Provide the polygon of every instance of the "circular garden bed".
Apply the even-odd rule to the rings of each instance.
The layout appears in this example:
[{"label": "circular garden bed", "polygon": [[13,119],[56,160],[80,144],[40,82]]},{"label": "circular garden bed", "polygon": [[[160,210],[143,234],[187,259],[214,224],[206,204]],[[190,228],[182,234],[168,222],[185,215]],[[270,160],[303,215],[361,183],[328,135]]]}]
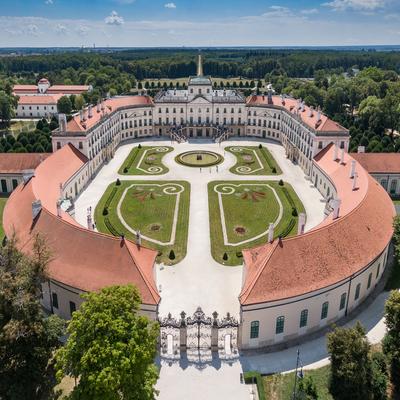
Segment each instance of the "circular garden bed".
[{"label": "circular garden bed", "polygon": [[202,167],[208,167],[220,164],[224,160],[222,156],[214,152],[203,150],[196,151],[190,151],[179,154],[175,159],[176,162],[182,165],[199,168]]}]

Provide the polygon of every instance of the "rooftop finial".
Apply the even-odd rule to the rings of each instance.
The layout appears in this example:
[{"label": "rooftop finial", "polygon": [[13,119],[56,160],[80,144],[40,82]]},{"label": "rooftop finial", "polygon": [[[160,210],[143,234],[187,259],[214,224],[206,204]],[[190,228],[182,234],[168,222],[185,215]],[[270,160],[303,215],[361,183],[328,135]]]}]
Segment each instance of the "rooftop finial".
[{"label": "rooftop finial", "polygon": [[198,77],[203,76],[203,69],[202,60],[202,56],[200,53],[198,56],[197,74]]}]

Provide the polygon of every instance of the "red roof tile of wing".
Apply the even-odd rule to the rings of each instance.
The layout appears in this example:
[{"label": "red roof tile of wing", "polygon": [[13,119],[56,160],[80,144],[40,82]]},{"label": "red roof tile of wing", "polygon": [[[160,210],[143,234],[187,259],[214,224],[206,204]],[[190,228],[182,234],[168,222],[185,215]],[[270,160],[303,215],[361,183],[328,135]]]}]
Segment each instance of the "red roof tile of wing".
[{"label": "red roof tile of wing", "polygon": [[[347,132],[347,129],[330,119],[325,115],[321,113],[321,118],[320,122],[317,122],[317,111],[313,110],[311,117],[310,114],[310,107],[306,106],[305,107],[304,111],[299,113],[302,120],[306,124],[317,131],[324,132]],[[296,99],[289,98],[285,98],[283,103],[280,96],[272,96],[272,101],[274,106],[281,107],[294,114],[297,109],[298,103]],[[247,102],[246,102],[248,106],[257,106],[268,105],[268,96],[255,95],[248,97]]]},{"label": "red roof tile of wing", "polygon": [[[143,304],[157,305],[160,300],[153,277],[153,266],[158,252],[143,247],[139,247],[126,240],[122,241],[118,238],[88,230],[78,225],[72,218],[65,214],[60,218],[55,215],[55,202],[59,195],[59,183],[65,183],[85,162],[84,156],[71,145],[66,145],[42,163],[36,171],[35,176],[25,185],[20,185],[12,194],[6,204],[3,219],[5,232],[9,236],[16,233],[22,251],[30,253],[34,235],[39,233],[45,236],[53,256],[52,260],[49,265],[49,274],[52,279],[85,291],[98,290],[105,286],[131,283],[137,286],[141,294]],[[42,201],[42,209],[35,221],[32,221],[32,202],[38,199]]]},{"label": "red roof tile of wing", "polygon": [[357,161],[371,174],[375,173],[388,174],[400,174],[400,153],[352,153],[351,156]]},{"label": "red roof tile of wing", "polygon": [[27,92],[31,93],[32,92],[38,92],[38,88],[37,85],[21,85],[17,84],[19,85],[14,85],[13,90],[15,94],[17,94]]},{"label": "red roof tile of wing", "polygon": [[[94,105],[93,110],[93,114],[92,118],[88,118],[84,122],[80,123],[80,116],[76,115],[68,122],[67,127],[67,132],[83,132],[89,129],[101,120],[105,116],[111,113],[120,108],[130,106],[149,106],[153,105],[151,98],[147,96],[125,96],[123,97],[115,97],[104,101],[104,111],[97,112],[97,109]],[[87,117],[87,110],[85,113],[86,117]]]},{"label": "red roof tile of wing", "polygon": [[90,86],[86,85],[53,85],[48,88],[46,92],[47,93],[51,94],[52,93],[73,94],[78,94],[86,92],[90,89]]},{"label": "red roof tile of wing", "polygon": [[346,155],[346,164],[342,165],[337,161],[333,161],[333,147],[329,146],[316,162],[319,168],[327,172],[336,188],[338,196],[342,201],[339,218],[333,221],[331,215],[314,229],[302,235],[286,239],[252,249],[243,251],[246,268],[246,278],[240,297],[241,304],[246,305],[281,300],[317,290],[339,282],[362,269],[382,253],[390,241],[393,233],[392,223],[395,213],[393,204],[384,189],[361,167],[357,168],[360,184],[358,190],[352,192],[352,181],[349,176],[351,158]]},{"label": "red roof tile of wing", "polygon": [[6,174],[7,173],[11,174],[12,173],[22,173],[22,171],[27,170],[35,169],[41,162],[51,155],[48,153],[2,153],[0,156],[0,173]]},{"label": "red roof tile of wing", "polygon": [[56,105],[61,95],[53,94],[55,95],[25,95],[19,96],[19,99],[18,104],[25,105]]}]

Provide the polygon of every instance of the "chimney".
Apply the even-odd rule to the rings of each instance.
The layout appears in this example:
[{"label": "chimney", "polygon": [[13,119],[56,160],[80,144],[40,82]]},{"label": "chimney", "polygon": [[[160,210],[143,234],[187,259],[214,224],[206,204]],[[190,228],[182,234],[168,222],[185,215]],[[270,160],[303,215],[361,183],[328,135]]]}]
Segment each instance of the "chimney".
[{"label": "chimney", "polygon": [[270,89],[268,89],[268,104],[273,104],[272,94],[272,90]]},{"label": "chimney", "polygon": [[87,226],[88,230],[93,230],[92,216],[90,211],[88,211],[87,218]]},{"label": "chimney", "polygon": [[343,165],[345,164],[344,157],[345,151],[344,147],[342,150],[341,148],[341,159],[340,163]]},{"label": "chimney", "polygon": [[285,105],[285,99],[283,93],[281,96],[281,101],[282,105]]},{"label": "chimney", "polygon": [[67,127],[67,123],[66,116],[65,114],[59,114],[58,117],[59,124],[59,128],[60,132],[65,132]]},{"label": "chimney", "polygon": [[339,199],[335,199],[332,201],[333,211],[333,218],[334,220],[338,218],[339,216],[340,208],[341,204],[341,200]]},{"label": "chimney", "polygon": [[105,108],[104,101],[101,101],[101,111],[104,111]]},{"label": "chimney", "polygon": [[63,184],[61,183],[59,183],[59,191],[60,199],[64,198],[63,197]]},{"label": "chimney", "polygon": [[91,103],[88,107],[88,118],[92,118],[93,117],[93,113],[92,106]]},{"label": "chimney", "polygon": [[60,217],[61,217],[61,200],[59,199],[56,204],[57,210],[57,216]]},{"label": "chimney", "polygon": [[101,104],[100,100],[98,100],[97,105],[97,113],[100,113],[101,109]]},{"label": "chimney", "polygon": [[305,224],[306,220],[306,215],[305,213],[301,213],[299,214],[298,225],[298,235],[300,235],[304,233]]},{"label": "chimney", "polygon": [[311,105],[309,110],[311,111],[309,111],[310,117],[313,117],[314,115],[314,107],[312,106]]},{"label": "chimney", "polygon": [[268,235],[268,240],[271,244],[273,242],[274,234],[274,224],[272,223],[269,224]]},{"label": "chimney", "polygon": [[40,200],[39,200],[32,202],[32,218],[34,221],[36,217],[37,217],[41,210],[42,209],[42,205]]},{"label": "chimney", "polygon": [[322,108],[318,107],[317,112],[317,122],[318,124],[321,120],[321,109]]},{"label": "chimney", "polygon": [[334,157],[333,159],[335,162],[338,158],[338,148],[337,144],[334,144]]},{"label": "chimney", "polygon": [[353,184],[352,189],[353,191],[357,189],[358,189],[357,182],[358,174],[359,173],[355,172],[353,178]]},{"label": "chimney", "polygon": [[351,179],[354,178],[355,174],[356,166],[356,162],[357,161],[353,160],[351,162],[350,177]]},{"label": "chimney", "polygon": [[141,232],[138,230],[136,234],[136,243],[139,248],[141,245]]},{"label": "chimney", "polygon": [[84,114],[83,110],[80,110],[79,112],[80,120],[81,124],[84,120]]},{"label": "chimney", "polygon": [[365,153],[365,146],[358,146],[357,151],[359,153]]}]

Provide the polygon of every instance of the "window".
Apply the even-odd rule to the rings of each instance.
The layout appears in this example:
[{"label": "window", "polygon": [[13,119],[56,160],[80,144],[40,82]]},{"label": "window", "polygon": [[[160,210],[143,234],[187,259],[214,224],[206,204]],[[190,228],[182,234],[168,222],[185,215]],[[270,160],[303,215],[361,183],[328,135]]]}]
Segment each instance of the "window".
[{"label": "window", "polygon": [[252,321],[251,324],[250,335],[250,339],[254,339],[259,337],[259,321]]},{"label": "window", "polygon": [[79,142],[79,149],[83,149],[83,143],[81,142]]},{"label": "window", "polygon": [[308,310],[306,309],[304,310],[302,310],[300,316],[300,328],[307,326],[308,312]]},{"label": "window", "polygon": [[318,149],[322,149],[323,143],[322,142],[318,142]]},{"label": "window", "polygon": [[58,308],[58,297],[56,293],[52,293],[52,305],[54,308]]},{"label": "window", "polygon": [[361,283],[358,283],[356,287],[355,296],[354,300],[358,300],[360,293]]},{"label": "window", "polygon": [[278,316],[276,320],[276,334],[280,334],[284,332],[284,325],[285,317],[283,316]]},{"label": "window", "polygon": [[17,185],[18,187],[18,183],[17,179],[12,179],[12,184],[13,190],[16,189]]},{"label": "window", "polygon": [[69,303],[70,309],[70,314],[72,317],[72,313],[76,311],[76,306],[74,302],[70,301]]},{"label": "window", "polygon": [[369,289],[371,285],[372,277],[372,273],[370,273],[368,279],[367,289]]},{"label": "window", "polygon": [[378,278],[380,271],[380,264],[379,262],[376,274],[376,278]]},{"label": "window", "polygon": [[324,302],[326,303],[323,303],[321,311],[321,320],[325,319],[326,317],[327,319],[329,304],[329,302]]},{"label": "window", "polygon": [[341,296],[340,301],[340,305],[339,310],[345,309],[344,308],[346,304],[346,293],[343,293]]}]

